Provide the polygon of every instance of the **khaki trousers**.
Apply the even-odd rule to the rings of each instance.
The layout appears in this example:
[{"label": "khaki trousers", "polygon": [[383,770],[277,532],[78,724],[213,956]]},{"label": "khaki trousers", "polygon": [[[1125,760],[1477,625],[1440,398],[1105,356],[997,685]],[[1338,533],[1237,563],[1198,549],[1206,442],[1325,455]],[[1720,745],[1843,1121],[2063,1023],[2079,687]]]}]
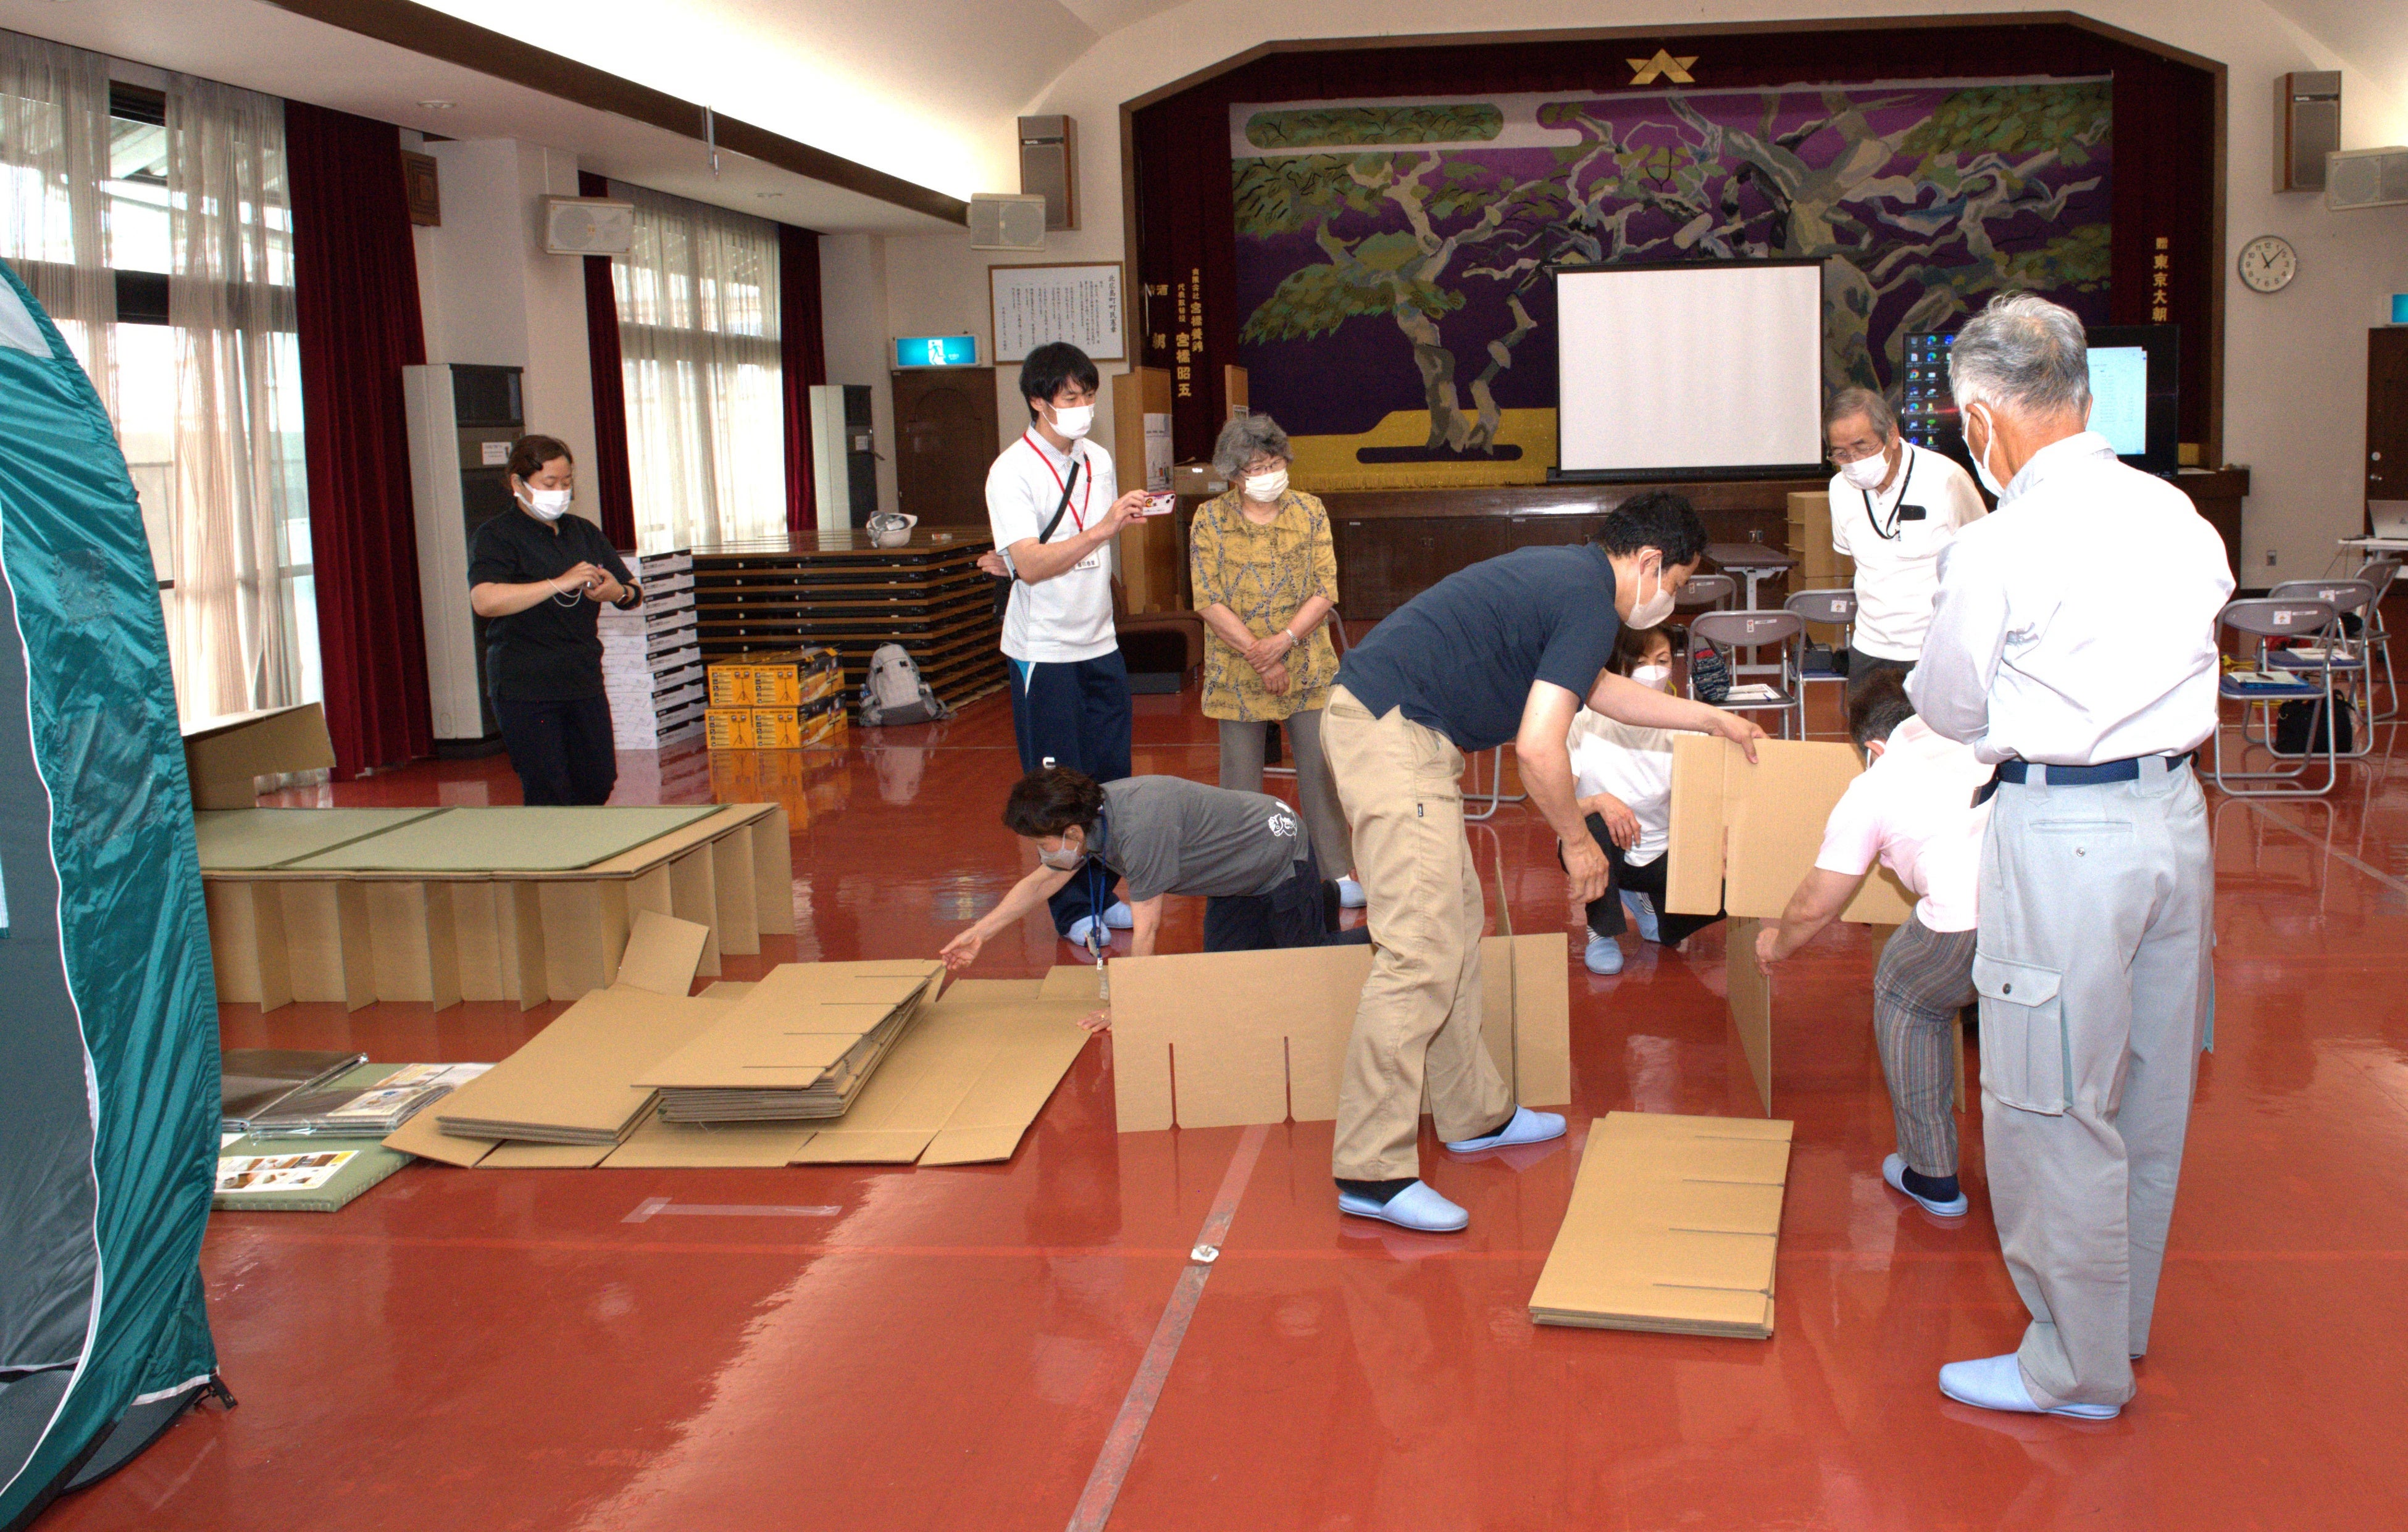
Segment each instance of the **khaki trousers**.
[{"label": "khaki trousers", "polygon": [[1483,1044],[1480,943],[1485,923],[1482,888],[1466,834],[1460,786],[1464,758],[1447,738],[1393,710],[1376,721],[1344,688],[1336,688],[1324,715],[1323,743],[1352,834],[1356,875],[1364,887],[1374,955],[1348,1046],[1336,1122],[1333,1173],[1343,1180],[1392,1180],[1418,1177],[1417,1128],[1426,1090],[1440,1139],[1463,1139],[1492,1127],[1511,1113],[1514,1102]]},{"label": "khaki trousers", "polygon": [[1983,1122],[1988,1181],[2003,1256],[2032,1319],[2017,1353],[2023,1375],[2039,1403],[2124,1404],[2134,1391],[2128,1357],[2146,1351],[2185,1141],[2210,993],[2214,854],[2200,790],[2191,769],[2147,761],[2137,782],[2049,787],[2035,766],[2030,783],[1999,787],[1984,847],[1973,983],[1980,994]]}]

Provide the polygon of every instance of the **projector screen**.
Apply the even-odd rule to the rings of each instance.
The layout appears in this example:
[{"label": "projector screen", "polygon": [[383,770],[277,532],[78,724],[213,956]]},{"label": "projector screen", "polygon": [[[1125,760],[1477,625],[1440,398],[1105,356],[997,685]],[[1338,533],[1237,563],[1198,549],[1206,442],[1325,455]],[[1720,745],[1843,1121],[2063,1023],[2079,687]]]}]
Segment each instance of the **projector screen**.
[{"label": "projector screen", "polygon": [[1660,474],[1782,470],[1822,471],[1822,271],[1817,262],[1741,262],[1633,267],[1562,268],[1555,272],[1558,329],[1558,474],[1634,477]]}]

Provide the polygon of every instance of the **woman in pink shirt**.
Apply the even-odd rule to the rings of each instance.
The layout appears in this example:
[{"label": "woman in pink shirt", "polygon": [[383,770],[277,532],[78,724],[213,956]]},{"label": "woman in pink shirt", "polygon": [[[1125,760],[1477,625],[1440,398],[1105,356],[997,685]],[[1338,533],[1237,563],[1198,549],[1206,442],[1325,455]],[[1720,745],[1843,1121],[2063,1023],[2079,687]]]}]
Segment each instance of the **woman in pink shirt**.
[{"label": "woman in pink shirt", "polygon": [[1969,746],[1943,738],[1916,718],[1899,674],[1880,674],[1849,702],[1851,737],[1871,760],[1830,814],[1814,868],[1798,886],[1779,924],[1760,931],[1756,958],[1764,973],[1809,941],[1846,908],[1876,860],[1895,873],[1919,902],[1884,947],[1874,982],[1876,1040],[1891,1095],[1899,1151],[1885,1157],[1885,1181],[1937,1215],[1962,1215],[1970,1205],[1958,1183],[1956,1129],[1951,1103],[1956,1012],[1976,999],[1971,975],[1976,942],[1976,893],[1988,806],[1972,800],[1992,775]]}]

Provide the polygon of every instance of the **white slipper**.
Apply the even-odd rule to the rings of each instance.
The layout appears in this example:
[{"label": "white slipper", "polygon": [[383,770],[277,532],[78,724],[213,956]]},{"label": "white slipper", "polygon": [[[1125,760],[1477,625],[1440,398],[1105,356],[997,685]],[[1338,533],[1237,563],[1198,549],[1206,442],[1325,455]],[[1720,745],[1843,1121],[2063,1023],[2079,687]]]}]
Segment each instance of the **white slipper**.
[{"label": "white slipper", "polygon": [[1939,1371],[1939,1387],[1946,1397],[1973,1407],[2007,1412],[2057,1415],[2086,1420],[2114,1420],[2120,1412],[2120,1405],[2068,1404],[2043,1408],[2033,1399],[2022,1375],[2016,1353],[2010,1353],[1944,1365]]},{"label": "white slipper", "polygon": [[1340,1213],[1379,1220],[1423,1233],[1456,1232],[1468,1226],[1469,1213],[1421,1181],[1416,1181],[1384,1203],[1341,1191],[1338,1196]]},{"label": "white slipper", "polygon": [[1542,1112],[1517,1106],[1513,1114],[1498,1132],[1484,1137],[1447,1143],[1445,1147],[1453,1153],[1467,1153],[1516,1145],[1542,1142],[1562,1137],[1566,1130],[1566,1118],[1560,1114]]}]

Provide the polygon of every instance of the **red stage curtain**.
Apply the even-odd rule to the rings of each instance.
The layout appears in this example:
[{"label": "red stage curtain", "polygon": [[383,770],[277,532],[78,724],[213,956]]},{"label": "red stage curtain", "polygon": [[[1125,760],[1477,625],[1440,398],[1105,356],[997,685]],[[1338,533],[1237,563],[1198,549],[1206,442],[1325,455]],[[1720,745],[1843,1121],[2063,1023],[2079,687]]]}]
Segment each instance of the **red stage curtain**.
[{"label": "red stage curtain", "polygon": [[[591,470],[598,497],[601,527],[615,548],[630,551],[637,548],[619,327],[609,257],[587,256],[583,260],[596,461]],[[608,179],[590,172],[580,172],[580,193],[586,197],[609,196]]]},{"label": "red stage curtain", "polygon": [[431,753],[433,743],[401,369],[426,361],[414,251],[394,126],[290,101],[285,115],[310,530],[326,718],[341,780]]},{"label": "red stage curtain", "polygon": [[810,387],[827,382],[824,336],[819,233],[782,224],[779,226],[780,248],[781,386],[783,405],[788,524],[790,531],[808,531],[818,524],[810,432]]}]

